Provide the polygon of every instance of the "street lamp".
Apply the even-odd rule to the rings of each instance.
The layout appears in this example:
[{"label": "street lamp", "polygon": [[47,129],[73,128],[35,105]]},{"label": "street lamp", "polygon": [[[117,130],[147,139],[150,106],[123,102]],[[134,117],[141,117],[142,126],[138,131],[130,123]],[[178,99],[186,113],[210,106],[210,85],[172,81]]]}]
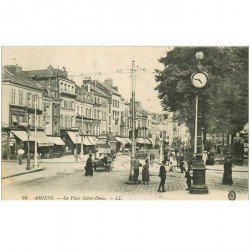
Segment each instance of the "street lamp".
[{"label": "street lamp", "polygon": [[37,146],[37,95],[35,95],[35,106],[34,104],[35,108],[35,137],[34,135],[35,139],[34,137],[35,141],[35,145],[34,160],[34,168],[38,167],[38,161]]},{"label": "street lamp", "polygon": [[196,96],[195,101],[196,105],[195,118],[195,137],[194,150],[195,158],[193,162],[192,168],[193,172],[193,184],[190,189],[190,193],[195,194],[208,194],[208,189],[205,183],[205,172],[206,170],[204,162],[202,159],[203,151],[203,120],[202,118],[204,106],[202,105],[201,101],[203,101],[201,95],[203,90],[207,85],[208,80],[208,76],[206,72],[202,71],[202,66],[201,61],[203,58],[203,52],[199,51],[195,55],[197,62],[197,66],[198,72],[193,73],[191,77],[191,82],[193,86],[196,90]]},{"label": "street lamp", "polygon": [[[28,141],[27,156],[27,161],[26,170],[31,170],[30,161],[30,126],[28,123],[27,130],[26,129],[28,137]],[[28,115],[28,122],[29,120],[29,113]]]},{"label": "street lamp", "polygon": [[83,159],[83,155],[84,157],[83,150],[83,120],[84,116],[82,114],[81,117],[81,150],[80,157],[82,161]]}]

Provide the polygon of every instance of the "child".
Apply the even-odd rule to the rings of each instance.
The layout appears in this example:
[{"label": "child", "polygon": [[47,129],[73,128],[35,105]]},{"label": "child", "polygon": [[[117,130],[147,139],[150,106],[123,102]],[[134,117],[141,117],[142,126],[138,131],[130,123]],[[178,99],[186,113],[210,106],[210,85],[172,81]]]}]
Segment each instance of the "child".
[{"label": "child", "polygon": [[191,181],[193,178],[190,173],[191,171],[191,165],[188,165],[188,169],[186,171],[185,178],[188,180],[186,181],[188,188],[185,190],[190,190],[191,185]]}]

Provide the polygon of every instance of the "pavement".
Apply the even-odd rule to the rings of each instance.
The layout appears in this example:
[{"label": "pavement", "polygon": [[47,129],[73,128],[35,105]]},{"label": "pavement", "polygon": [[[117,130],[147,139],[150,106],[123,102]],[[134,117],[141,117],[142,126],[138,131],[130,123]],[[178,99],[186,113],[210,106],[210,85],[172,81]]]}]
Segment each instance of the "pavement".
[{"label": "pavement", "polygon": [[[2,199],[23,199],[23,197],[31,200],[38,199],[48,199],[61,200],[65,199],[78,200],[97,200],[101,199],[112,200],[118,199],[133,200],[222,200],[228,200],[228,194],[231,190],[235,191],[237,200],[248,200],[248,167],[237,166],[233,170],[233,178],[234,184],[231,186],[225,186],[221,184],[223,174],[222,170],[223,166],[210,166],[216,169],[207,169],[206,182],[209,190],[209,194],[199,195],[190,194],[186,189],[186,181],[184,174],[175,172],[167,172],[167,177],[165,187],[167,193],[158,193],[157,191],[160,180],[158,176],[159,170],[159,164],[150,165],[150,185],[126,185],[124,181],[128,180],[130,165],[130,160],[129,156],[123,155],[119,155],[114,162],[114,168],[112,172],[96,171],[93,177],[88,177],[84,176],[84,169],[85,163],[79,162],[73,162],[67,163],[65,159],[55,164],[53,163],[43,162],[39,165],[43,168],[43,171],[36,172],[3,179],[2,182]],[[14,167],[20,167],[19,165]],[[235,169],[240,171],[234,171]]]}]

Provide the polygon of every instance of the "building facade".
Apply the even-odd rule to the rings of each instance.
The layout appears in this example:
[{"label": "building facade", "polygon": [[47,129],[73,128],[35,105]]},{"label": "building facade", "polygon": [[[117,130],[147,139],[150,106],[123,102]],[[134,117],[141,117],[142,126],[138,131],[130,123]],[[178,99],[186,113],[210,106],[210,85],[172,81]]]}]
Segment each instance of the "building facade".
[{"label": "building facade", "polygon": [[24,74],[21,67],[17,65],[10,65],[2,67],[2,91],[7,94],[2,95],[2,143],[3,158],[10,158],[15,157],[19,148],[26,148],[27,146],[27,130],[34,130],[36,124],[38,131],[43,129],[42,105],[43,95],[43,88],[38,84]]}]

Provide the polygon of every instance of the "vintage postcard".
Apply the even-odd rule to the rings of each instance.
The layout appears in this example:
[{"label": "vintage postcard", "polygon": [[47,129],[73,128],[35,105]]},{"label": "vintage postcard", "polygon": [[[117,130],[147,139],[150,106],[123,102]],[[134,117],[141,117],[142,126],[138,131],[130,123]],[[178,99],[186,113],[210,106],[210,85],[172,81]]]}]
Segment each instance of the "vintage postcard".
[{"label": "vintage postcard", "polygon": [[1,142],[1,180],[3,200],[244,200],[248,199],[248,170],[248,138],[249,134],[248,121],[248,69],[249,47],[183,47],[167,46],[165,47],[2,47],[1,98],[2,107]]}]

